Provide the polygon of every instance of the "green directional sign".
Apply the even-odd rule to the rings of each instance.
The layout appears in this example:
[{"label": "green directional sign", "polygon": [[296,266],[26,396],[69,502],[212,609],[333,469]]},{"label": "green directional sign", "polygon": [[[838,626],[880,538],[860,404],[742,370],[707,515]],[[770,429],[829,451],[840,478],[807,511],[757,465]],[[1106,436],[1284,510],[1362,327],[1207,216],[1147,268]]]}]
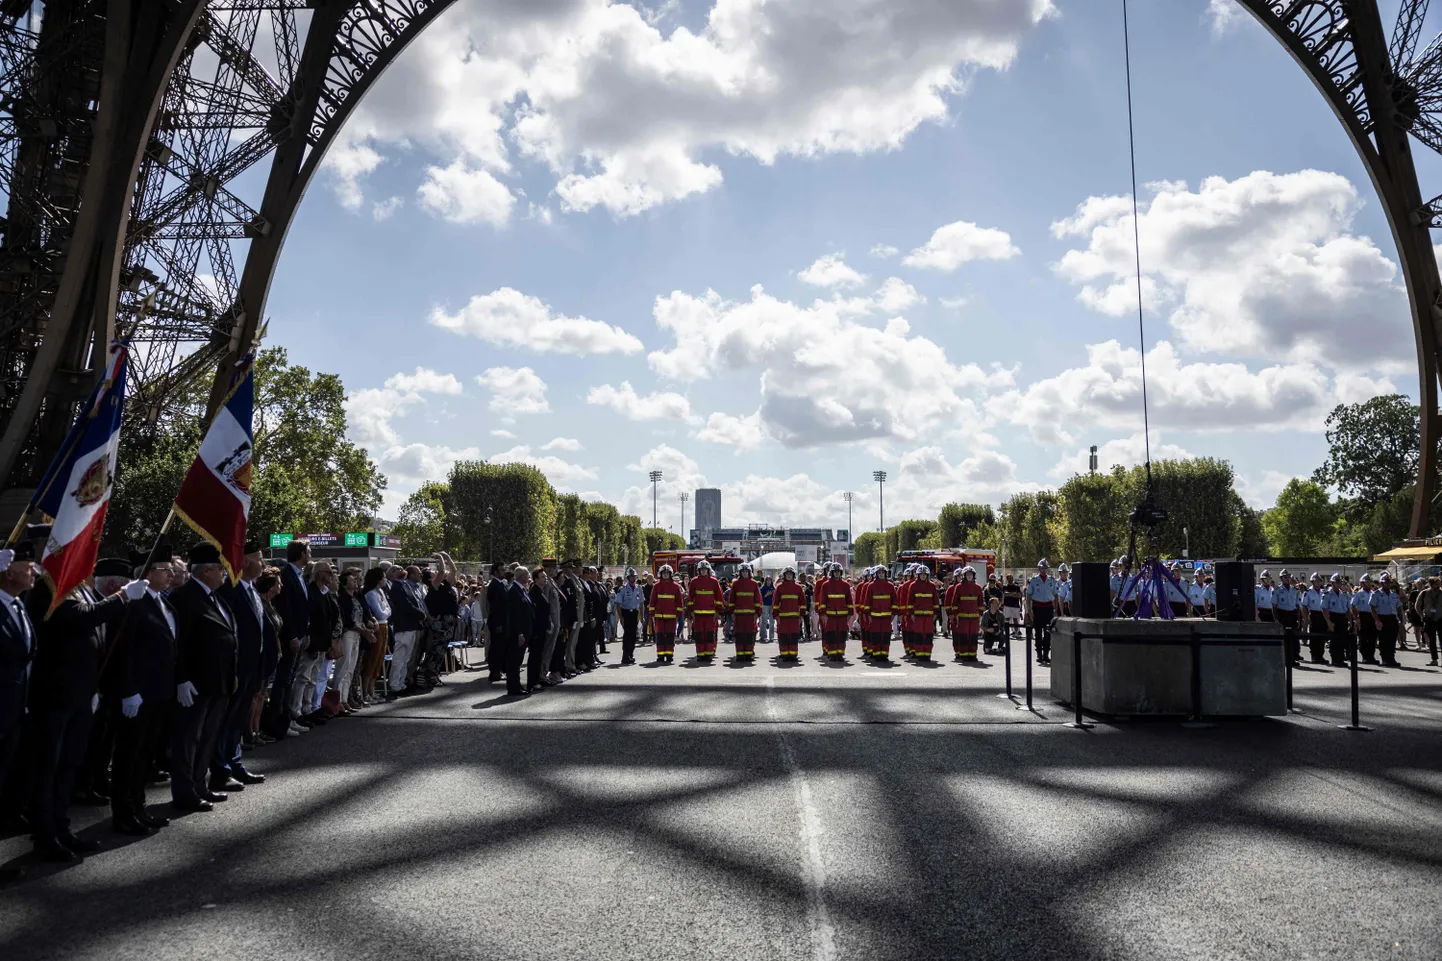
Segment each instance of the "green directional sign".
[{"label": "green directional sign", "polygon": [[344,538],[344,547],[359,547],[363,548],[369,546],[369,534],[366,532],[346,532]]},{"label": "green directional sign", "polygon": [[270,536],[270,547],[274,549],[286,548],[294,538],[294,535],[290,533],[272,533]]}]

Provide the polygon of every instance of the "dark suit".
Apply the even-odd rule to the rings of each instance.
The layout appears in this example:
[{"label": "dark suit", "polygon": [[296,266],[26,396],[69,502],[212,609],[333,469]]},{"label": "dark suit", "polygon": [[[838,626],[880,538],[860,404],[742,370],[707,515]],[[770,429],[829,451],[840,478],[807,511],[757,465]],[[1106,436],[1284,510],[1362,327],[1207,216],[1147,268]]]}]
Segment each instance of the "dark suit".
[{"label": "dark suit", "polygon": [[116,644],[105,679],[107,691],[118,707],[119,701],[138,693],[143,700],[134,718],[117,717],[111,776],[111,808],[115,817],[133,816],[144,812],[146,783],[151,762],[164,731],[164,718],[172,708],[175,691],[176,638],[163,612],[169,610],[178,627],[178,620],[168,600],[148,592],[145,597],[129,604],[116,635]]},{"label": "dark suit", "polygon": [[598,663],[598,650],[601,644],[607,611],[608,594],[598,582],[583,580],[585,612],[584,620],[577,652],[577,666],[591,666]]},{"label": "dark suit", "polygon": [[541,662],[546,639],[549,635],[551,610],[548,600],[538,586],[533,583],[528,593],[533,609],[533,616],[530,630],[527,636],[527,689],[533,689],[539,687],[546,672],[546,666]]},{"label": "dark suit", "polygon": [[[297,669],[308,638],[310,604],[306,587],[293,567],[287,562],[281,572],[282,590],[273,602],[273,608],[281,620],[278,642],[278,659],[271,691],[271,703],[266,723],[267,731],[276,737],[284,737],[291,721],[290,707]],[[300,652],[292,651],[292,641],[299,640]]]},{"label": "dark suit", "polygon": [[422,599],[411,582],[399,580],[390,582],[389,597],[392,610],[390,624],[393,655],[390,668],[389,688],[393,692],[399,692],[411,682],[412,665],[417,661],[424,639],[426,612]]},{"label": "dark suit", "polygon": [[122,594],[103,599],[93,589],[83,585],[61,602],[47,620],[43,617],[52,597],[48,584],[41,582],[31,592],[26,601],[39,636],[28,701],[30,727],[34,752],[30,804],[36,840],[51,840],[69,832],[68,811],[76,775],[83,761],[94,721],[93,704],[99,689],[100,675],[108,649],[109,626],[120,624],[127,604]]},{"label": "dark suit", "polygon": [[0,611],[0,788],[3,788],[20,744],[31,665],[35,654],[37,635],[23,602],[17,607]]},{"label": "dark suit", "polygon": [[184,804],[207,794],[207,771],[236,685],[237,615],[218,593],[212,594],[193,576],[185,585],[169,595],[178,623],[176,683],[190,682],[197,690],[190,707],[180,706],[177,712],[172,750],[171,790],[173,799]]},{"label": "dark suit", "polygon": [[211,765],[211,774],[218,778],[243,771],[241,739],[246,734],[254,698],[264,679],[261,673],[266,628],[268,624],[259,596],[250,584],[243,582],[223,585],[218,592],[236,614],[237,654],[237,675],[236,694],[232,697],[217,743],[217,751]]},{"label": "dark suit", "polygon": [[489,680],[494,681],[500,678],[506,666],[505,647],[507,598],[509,585],[502,577],[494,577],[488,582],[486,591],[488,616],[487,625],[491,641],[491,652],[488,657],[488,668]]},{"label": "dark suit", "polygon": [[506,622],[510,626],[504,640],[507,689],[509,694],[520,694],[524,691],[520,683],[520,667],[535,615],[532,603],[526,591],[514,580],[506,593]]}]

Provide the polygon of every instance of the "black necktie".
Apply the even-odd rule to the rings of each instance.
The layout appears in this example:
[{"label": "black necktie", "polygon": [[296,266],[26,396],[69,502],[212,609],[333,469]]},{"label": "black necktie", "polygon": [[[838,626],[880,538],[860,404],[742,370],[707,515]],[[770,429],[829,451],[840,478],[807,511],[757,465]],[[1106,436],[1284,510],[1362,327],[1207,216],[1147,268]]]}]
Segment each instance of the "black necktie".
[{"label": "black necktie", "polygon": [[227,612],[217,596],[213,592],[208,595],[212,603],[216,608],[224,622],[230,627],[234,626]]},{"label": "black necktie", "polygon": [[19,598],[12,600],[12,607],[16,621],[20,628],[27,651],[31,650],[33,646],[32,638],[33,634],[28,616]]}]

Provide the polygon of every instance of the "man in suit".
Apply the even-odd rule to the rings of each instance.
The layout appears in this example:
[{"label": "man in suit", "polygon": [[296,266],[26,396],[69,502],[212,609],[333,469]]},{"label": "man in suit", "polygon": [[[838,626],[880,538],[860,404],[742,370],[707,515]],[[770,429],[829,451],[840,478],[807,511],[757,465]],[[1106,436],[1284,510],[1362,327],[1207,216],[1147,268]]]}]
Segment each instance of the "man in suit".
[{"label": "man in suit", "polygon": [[260,597],[254,588],[254,582],[265,567],[259,539],[247,540],[239,581],[234,584],[224,584],[218,591],[236,614],[237,654],[237,690],[230,703],[217,744],[217,752],[211,766],[211,791],[233,791],[264,782],[265,776],[250,772],[243,762],[241,740],[246,733],[252,706],[263,679],[261,672],[266,620]]},{"label": "man in suit", "polygon": [[389,596],[392,612],[390,624],[393,633],[392,656],[388,689],[388,700],[413,693],[414,689],[407,684],[413,654],[424,630],[426,613],[423,598],[414,588],[413,583],[409,578],[414,577],[414,583],[419,583],[420,569],[413,565],[405,569],[392,566]]},{"label": "man in suit", "polygon": [[[31,621],[37,630],[38,640],[28,699],[28,724],[34,752],[30,797],[35,853],[43,859],[60,862],[75,860],[76,854],[93,852],[101,847],[97,841],[77,838],[70,830],[68,813],[76,774],[84,759],[98,701],[100,676],[109,648],[110,627],[120,625],[128,599],[143,596],[143,581],[127,587],[131,568],[127,558],[99,560],[93,577],[74,589],[50,611],[53,596],[48,582],[39,582],[25,599]],[[111,595],[105,598],[94,584],[98,580]]]},{"label": "man in suit", "polygon": [[144,596],[127,606],[103,682],[119,706],[111,773],[112,827],[122,834],[142,836],[170,823],[167,817],[147,813],[144,794],[152,760],[165,730],[164,720],[174,701],[177,617],[165,595],[173,579],[170,545],[162,541],[148,556],[140,553],[135,573],[145,584]]},{"label": "man in suit", "polygon": [[[37,638],[36,631],[21,598],[35,586],[37,572],[34,545],[28,541],[21,541],[11,549],[0,550],[0,787],[4,786],[18,752],[25,713],[25,706]],[[6,826],[23,832],[28,827],[28,820],[17,806],[5,812]],[[6,879],[19,874],[17,870],[6,869],[0,879]]]},{"label": "man in suit", "polygon": [[173,806],[184,811],[209,811],[215,803],[227,800],[227,794],[210,790],[207,781],[208,769],[231,697],[236,691],[237,615],[217,592],[228,576],[215,547],[202,541],[188,552],[190,580],[169,595],[177,617],[176,698],[180,706],[176,716],[172,753],[171,789]]},{"label": "man in suit", "polygon": [[504,566],[498,562],[491,565],[489,581],[486,588],[488,619],[487,627],[491,638],[492,649],[488,657],[488,682],[493,682],[501,678],[505,669],[506,661],[504,640],[506,636],[506,599],[509,585],[505,577]]},{"label": "man in suit", "polygon": [[271,693],[271,714],[267,730],[273,737],[282,738],[293,732],[297,734],[309,729],[310,725],[300,723],[291,709],[293,688],[309,635],[309,619],[310,601],[304,571],[311,558],[308,540],[296,539],[288,543],[286,551],[287,561],[281,572],[282,590],[272,604],[281,619],[279,643],[279,660]]},{"label": "man in suit", "polygon": [[507,628],[505,650],[507,693],[512,696],[526,696],[527,692],[521,685],[520,670],[534,618],[534,611],[529,596],[530,572],[523,565],[515,569],[510,588],[506,592],[506,620]]}]

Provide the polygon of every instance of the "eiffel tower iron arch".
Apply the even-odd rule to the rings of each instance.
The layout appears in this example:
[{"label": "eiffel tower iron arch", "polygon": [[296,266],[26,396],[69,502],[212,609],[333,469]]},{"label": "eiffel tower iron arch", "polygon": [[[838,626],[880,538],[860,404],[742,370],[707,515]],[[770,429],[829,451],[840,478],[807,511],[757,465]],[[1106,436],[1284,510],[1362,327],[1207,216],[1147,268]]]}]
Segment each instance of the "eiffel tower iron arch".
[{"label": "eiffel tower iron arch", "polygon": [[[169,361],[147,379],[141,398],[153,411],[174,391],[214,370],[213,404],[232,362],[254,344],[286,234],[320,163],[362,97],[413,38],[450,7],[453,0],[208,0],[50,0],[103,17],[128,16],[142,24],[162,23],[166,42],[186,50],[132,110],[150,107],[142,125],[151,135],[120,144],[120,161],[109,161],[109,177],[82,198],[109,212],[97,230],[125,240],[100,245],[87,267],[78,257],[61,257],[56,285],[90,301],[72,306],[44,291],[23,303],[6,300],[8,263],[0,256],[0,343],[28,329],[35,351],[3,355],[24,381],[18,397],[0,395],[0,409],[8,417],[0,441],[0,488],[17,486],[14,469],[28,443],[31,465],[50,459],[37,427],[45,417],[68,421],[70,404],[86,392],[105,341],[119,328],[141,335],[164,320],[179,334],[162,330],[155,340],[170,347]],[[1421,404],[1421,459],[1411,527],[1413,535],[1425,533],[1437,483],[1438,349],[1442,342],[1442,282],[1432,250],[1431,230],[1442,226],[1442,196],[1424,202],[1411,152],[1411,137],[1442,154],[1442,36],[1417,51],[1428,0],[1404,0],[1389,44],[1376,0],[1236,0],[1286,48],[1335,111],[1363,162],[1388,218],[1408,295],[1417,347]],[[0,13],[13,36],[0,40],[0,148],[26,140],[21,116],[28,85],[40,72],[32,38],[29,62],[15,38],[26,0],[0,0]],[[195,259],[168,249],[142,253],[157,237],[179,244],[209,243],[220,274],[230,256],[219,242],[247,242],[242,272],[216,278],[217,296],[208,298],[184,272]],[[250,135],[177,161],[185,146],[165,132],[228,123]],[[204,110],[194,109],[194,79],[185,75],[191,54],[204,43],[225,67]],[[268,155],[272,159],[258,208],[229,192],[229,182]],[[257,13],[274,18],[277,78],[253,54]],[[125,60],[114,26],[108,26],[102,53],[93,54],[94,69]],[[18,150],[0,151],[0,176],[14,210]],[[158,169],[180,177],[180,187],[167,191],[155,186]],[[56,342],[63,336],[72,347],[71,369],[62,368]],[[304,10],[311,15],[303,44],[298,43],[295,15]],[[178,357],[176,337],[199,346]],[[73,347],[89,344],[88,359]],[[91,145],[91,160],[106,156]]]}]

